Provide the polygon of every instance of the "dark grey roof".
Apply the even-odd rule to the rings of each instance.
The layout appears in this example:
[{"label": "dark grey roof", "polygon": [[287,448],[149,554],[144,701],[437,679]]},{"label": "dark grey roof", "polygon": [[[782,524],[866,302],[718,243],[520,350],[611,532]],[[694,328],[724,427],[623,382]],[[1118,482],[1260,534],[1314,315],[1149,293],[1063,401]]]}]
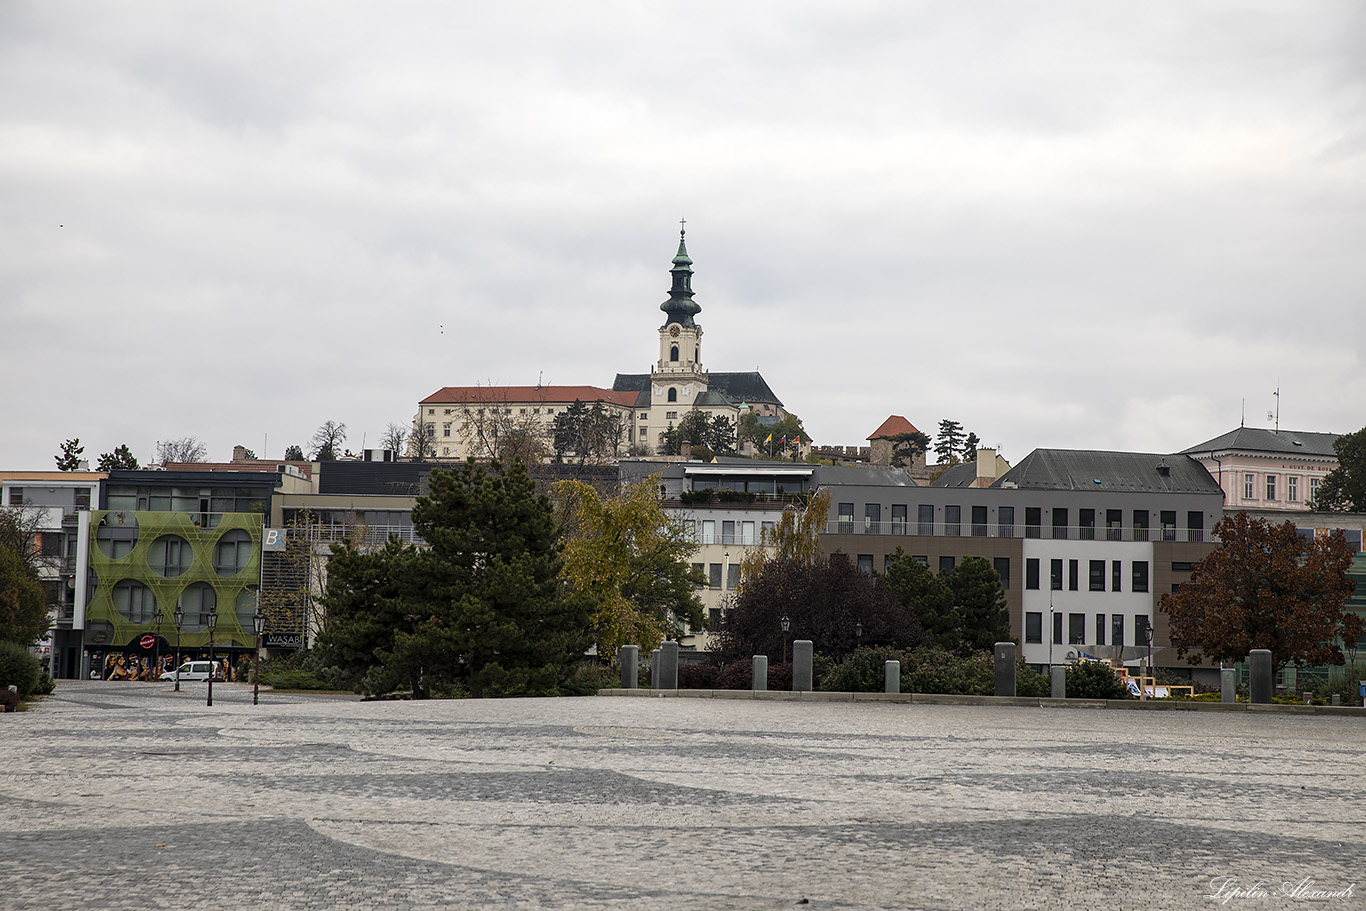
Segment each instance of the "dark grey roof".
[{"label": "dark grey roof", "polygon": [[897,487],[918,487],[922,485],[903,470],[862,465],[838,466],[820,465],[816,471],[816,480],[819,487],[860,486]]},{"label": "dark grey roof", "polygon": [[[782,405],[760,373],[756,372],[711,372],[708,377],[708,391],[695,402],[700,405],[755,403]],[[652,374],[617,374],[612,389],[616,391],[635,391],[644,393],[636,407],[648,407]]]},{"label": "dark grey roof", "polygon": [[426,477],[438,463],[430,462],[390,462],[331,461],[319,463],[318,491],[322,495],[348,495],[414,496],[427,494]]},{"label": "dark grey roof", "polygon": [[[1161,491],[1223,494],[1217,482],[1201,464],[1187,455],[1075,450],[1039,449],[1032,452],[991,486],[1000,488],[1014,485],[1021,489],[1123,491]],[[1165,476],[1158,468],[1164,465],[1168,468]]]},{"label": "dark grey roof", "polygon": [[1340,435],[1322,432],[1280,431],[1258,428],[1240,427],[1204,443],[1185,449],[1183,453],[1196,455],[1217,452],[1235,451],[1336,457],[1333,445]]},{"label": "dark grey roof", "polygon": [[974,461],[964,463],[951,467],[930,483],[930,487],[969,487],[977,478],[977,465]]}]

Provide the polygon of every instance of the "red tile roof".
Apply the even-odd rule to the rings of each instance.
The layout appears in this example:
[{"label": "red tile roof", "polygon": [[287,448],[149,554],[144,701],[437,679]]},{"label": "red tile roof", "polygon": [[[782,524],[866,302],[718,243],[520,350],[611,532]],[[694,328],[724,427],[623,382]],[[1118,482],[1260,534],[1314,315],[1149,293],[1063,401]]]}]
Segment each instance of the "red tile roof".
[{"label": "red tile roof", "polygon": [[918,432],[917,428],[908,421],[905,417],[897,415],[891,415],[866,439],[871,440],[889,437],[904,433]]},{"label": "red tile roof", "polygon": [[630,408],[635,406],[638,395],[635,391],[619,391],[590,386],[546,386],[502,386],[446,387],[420,401],[421,405],[446,404],[548,403],[553,404],[572,404],[576,399],[585,403],[601,401]]}]

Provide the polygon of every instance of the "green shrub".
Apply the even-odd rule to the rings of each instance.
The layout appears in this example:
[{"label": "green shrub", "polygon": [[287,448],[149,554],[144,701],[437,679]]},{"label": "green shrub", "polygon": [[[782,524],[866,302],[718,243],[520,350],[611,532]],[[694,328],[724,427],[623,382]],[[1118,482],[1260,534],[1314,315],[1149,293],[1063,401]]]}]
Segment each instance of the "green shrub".
[{"label": "green shrub", "polygon": [[1017,663],[1016,674],[1016,695],[1031,697],[1049,697],[1051,693],[1051,683],[1047,675],[1036,672],[1022,660]]},{"label": "green shrub", "polygon": [[1131,694],[1111,667],[1103,662],[1085,661],[1066,668],[1066,696],[1070,698],[1105,699],[1124,699],[1131,698]]},{"label": "green shrub", "polygon": [[38,659],[25,647],[16,643],[0,641],[0,688],[16,685],[21,698],[28,698],[34,694],[39,681],[40,667]]},{"label": "green shrub", "polygon": [[588,696],[595,695],[599,689],[620,688],[620,676],[619,669],[604,665],[585,664],[576,668],[570,676],[560,687],[560,694],[567,696]]},{"label": "green shrub", "polygon": [[33,690],[33,695],[49,695],[55,691],[55,682],[48,672],[47,668],[41,668],[38,681]]},{"label": "green shrub", "polygon": [[[936,694],[971,695],[994,695],[995,690],[993,653],[985,652],[962,657],[946,650],[935,648],[920,648],[909,654],[909,661],[903,661],[901,692]],[[909,663],[910,671],[905,670]]]},{"label": "green shrub", "polygon": [[261,684],[269,686],[274,689],[291,690],[328,690],[333,689],[331,684],[308,671],[297,669],[284,669],[263,672],[260,679]]},{"label": "green shrub", "polygon": [[901,660],[902,654],[895,649],[886,647],[870,648],[859,648],[828,669],[822,678],[818,689],[835,692],[883,692],[885,684],[885,663],[889,660]]}]

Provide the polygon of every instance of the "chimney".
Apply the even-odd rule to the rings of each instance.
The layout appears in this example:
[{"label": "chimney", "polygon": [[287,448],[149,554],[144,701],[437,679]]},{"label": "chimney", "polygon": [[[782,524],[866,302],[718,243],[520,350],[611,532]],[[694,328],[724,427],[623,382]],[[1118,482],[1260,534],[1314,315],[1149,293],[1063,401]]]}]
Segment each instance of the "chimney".
[{"label": "chimney", "polygon": [[233,449],[231,461],[236,462],[247,460],[247,450],[245,446],[239,445],[235,445]]},{"label": "chimney", "polygon": [[978,448],[976,455],[976,481],[973,486],[980,487],[990,486],[997,478],[997,465],[996,450],[992,448]]}]

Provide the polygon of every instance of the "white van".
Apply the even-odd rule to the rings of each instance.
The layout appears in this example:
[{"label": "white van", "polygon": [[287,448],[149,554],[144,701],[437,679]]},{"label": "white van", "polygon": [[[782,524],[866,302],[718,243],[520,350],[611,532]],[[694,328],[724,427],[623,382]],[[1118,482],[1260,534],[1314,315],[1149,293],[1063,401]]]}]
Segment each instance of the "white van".
[{"label": "white van", "polygon": [[[203,661],[188,661],[182,664],[178,670],[179,678],[182,682],[187,681],[207,681],[212,670],[214,681],[220,681],[224,679],[221,665],[205,660]],[[164,681],[172,681],[176,679],[176,671],[162,673],[160,679]]]}]

